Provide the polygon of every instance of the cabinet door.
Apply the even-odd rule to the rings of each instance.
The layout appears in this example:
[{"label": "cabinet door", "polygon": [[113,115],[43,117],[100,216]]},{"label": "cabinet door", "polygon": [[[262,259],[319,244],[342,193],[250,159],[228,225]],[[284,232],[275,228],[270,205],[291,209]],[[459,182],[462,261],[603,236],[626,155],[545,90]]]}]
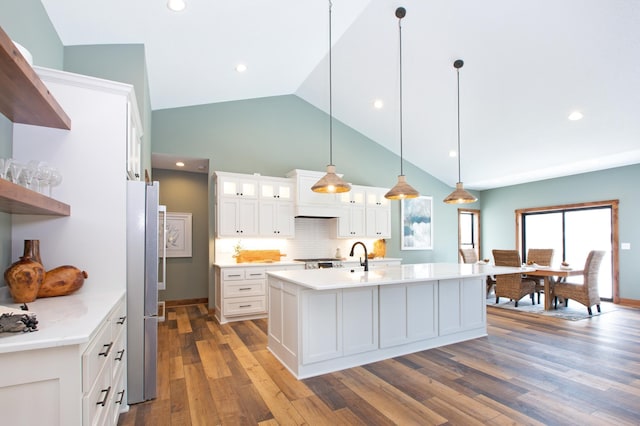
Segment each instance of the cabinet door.
[{"label": "cabinet door", "polygon": [[283,201],[273,199],[271,200],[260,200],[260,209],[259,227],[261,236],[270,237],[290,238],[294,236],[295,232],[294,207],[293,202]]},{"label": "cabinet door", "polygon": [[349,355],[378,349],[378,287],[368,287],[357,289],[344,289],[342,297],[343,325],[342,323],[343,335],[343,349],[344,355]]},{"label": "cabinet door", "polygon": [[342,290],[318,291],[302,291],[302,307],[300,311],[302,316],[302,334],[305,338],[302,343],[302,365],[335,358],[342,356]]},{"label": "cabinet door", "polygon": [[223,197],[234,197],[250,199],[257,199],[258,193],[258,180],[247,176],[248,177],[234,176],[226,176],[224,175],[217,178],[218,192],[218,196]]},{"label": "cabinet door", "polygon": [[387,207],[372,207],[374,208],[367,207],[366,212],[366,236],[373,238],[391,238],[391,230],[390,209]]},{"label": "cabinet door", "polygon": [[437,337],[437,282],[426,282],[404,285],[380,286],[380,347],[389,347],[409,343],[414,341]]},{"label": "cabinet door", "polygon": [[258,236],[258,205],[256,200],[245,200],[225,197],[221,197],[218,202],[218,236]]},{"label": "cabinet door", "polygon": [[366,221],[365,210],[362,205],[354,205],[349,207],[343,208],[343,214],[338,219],[338,238],[346,238],[365,237],[365,225]]},{"label": "cabinet door", "polygon": [[440,281],[439,288],[439,305],[448,309],[440,309],[440,334],[443,335],[477,328],[486,326],[486,308],[485,304],[486,290],[484,279],[477,277],[473,278],[444,280]]},{"label": "cabinet door", "polygon": [[294,185],[291,179],[276,179],[270,178],[267,180],[260,180],[260,199],[275,199],[293,202],[293,191]]}]

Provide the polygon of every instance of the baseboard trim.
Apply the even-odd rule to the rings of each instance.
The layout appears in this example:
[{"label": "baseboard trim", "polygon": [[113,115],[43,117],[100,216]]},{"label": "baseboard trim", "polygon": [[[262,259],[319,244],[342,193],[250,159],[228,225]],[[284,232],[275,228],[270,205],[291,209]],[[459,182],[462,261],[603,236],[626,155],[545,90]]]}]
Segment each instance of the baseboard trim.
[{"label": "baseboard trim", "polygon": [[165,307],[170,307],[183,306],[199,304],[208,304],[208,298],[199,298],[195,299],[185,299],[181,300],[165,301]]},{"label": "baseboard trim", "polygon": [[619,299],[619,304],[625,306],[631,307],[640,308],[640,300],[634,299]]}]

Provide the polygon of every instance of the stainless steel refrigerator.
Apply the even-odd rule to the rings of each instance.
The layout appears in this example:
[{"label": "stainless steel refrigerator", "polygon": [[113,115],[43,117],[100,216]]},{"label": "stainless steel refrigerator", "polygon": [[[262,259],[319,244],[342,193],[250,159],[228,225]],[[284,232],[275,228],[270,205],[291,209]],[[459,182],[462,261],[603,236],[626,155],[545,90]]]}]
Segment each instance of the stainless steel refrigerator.
[{"label": "stainless steel refrigerator", "polygon": [[131,404],[153,399],[157,396],[157,341],[158,315],[158,289],[164,287],[164,256],[165,251],[164,234],[164,206],[159,206],[159,182],[148,183],[137,181],[127,181],[127,196],[127,353],[127,402]]}]

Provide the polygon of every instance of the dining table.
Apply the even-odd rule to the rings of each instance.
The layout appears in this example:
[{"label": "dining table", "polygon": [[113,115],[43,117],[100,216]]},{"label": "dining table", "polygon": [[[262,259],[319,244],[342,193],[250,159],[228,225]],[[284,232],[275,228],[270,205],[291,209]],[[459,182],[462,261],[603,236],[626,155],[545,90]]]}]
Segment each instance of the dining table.
[{"label": "dining table", "polygon": [[552,306],[551,301],[553,297],[552,287],[556,280],[561,280],[571,276],[583,275],[584,271],[583,269],[578,269],[567,267],[531,265],[525,265],[529,268],[535,268],[535,270],[526,272],[526,276],[541,277],[544,281],[544,310],[550,310]]}]

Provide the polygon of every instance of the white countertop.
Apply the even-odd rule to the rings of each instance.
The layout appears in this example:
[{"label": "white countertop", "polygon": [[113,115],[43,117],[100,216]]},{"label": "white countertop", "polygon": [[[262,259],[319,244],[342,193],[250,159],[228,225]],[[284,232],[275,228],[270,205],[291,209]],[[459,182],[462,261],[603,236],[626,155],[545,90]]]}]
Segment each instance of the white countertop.
[{"label": "white countertop", "polygon": [[[29,311],[35,313],[38,322],[37,331],[22,333],[0,333],[0,353],[4,353],[86,343],[90,340],[92,334],[121,297],[125,294],[124,290],[119,291],[89,292],[80,290],[76,293],[66,296],[37,299],[27,305]],[[9,298],[0,299],[0,305],[15,308],[19,308],[21,304],[13,303],[9,295]]]},{"label": "white countertop", "polygon": [[[279,260],[281,261],[267,262],[252,262],[238,263],[234,261],[217,261],[212,265],[219,267],[232,268],[261,267],[304,265],[306,262],[291,260]],[[369,259],[369,263],[392,261],[401,261],[401,258],[375,258],[373,259]],[[341,260],[344,263],[360,262],[358,257],[348,257]]]},{"label": "white countertop", "polygon": [[356,269],[346,268],[335,268],[304,270],[279,271],[267,272],[269,276],[277,277],[314,290],[324,290],[346,288],[351,288],[356,285],[363,286],[384,285],[472,277],[533,271],[533,268],[508,267],[499,267],[490,265],[447,263],[425,263],[394,266],[372,270],[365,272],[360,268]]}]

